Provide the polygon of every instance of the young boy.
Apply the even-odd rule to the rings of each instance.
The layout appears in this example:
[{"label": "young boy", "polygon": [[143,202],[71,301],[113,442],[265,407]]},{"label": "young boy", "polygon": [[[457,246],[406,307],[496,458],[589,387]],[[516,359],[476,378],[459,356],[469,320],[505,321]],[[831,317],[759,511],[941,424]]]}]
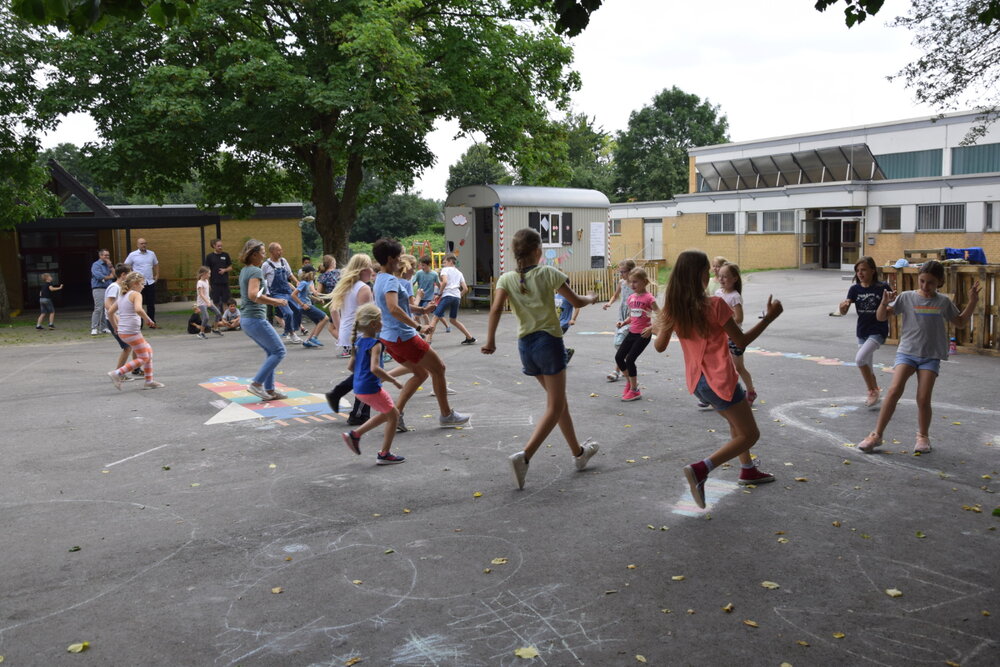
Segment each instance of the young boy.
[{"label": "young boy", "polygon": [[453,411],[448,401],[445,367],[440,358],[420,336],[421,326],[407,312],[403,304],[407,296],[398,278],[394,275],[403,248],[398,241],[390,239],[379,239],[373,246],[372,251],[375,259],[380,265],[380,272],[376,278],[373,291],[374,301],[382,313],[382,326],[379,336],[380,341],[393,359],[414,374],[403,387],[395,406],[401,414],[396,426],[399,431],[406,430],[402,415],[407,402],[421,384],[430,376],[440,411],[439,426],[443,428],[459,427],[468,423],[470,416]]},{"label": "young boy", "polygon": [[52,299],[52,292],[58,291],[62,289],[64,285],[52,286],[53,278],[49,273],[43,273],[41,277],[42,283],[40,287],[39,304],[41,312],[37,320],[35,329],[39,330],[43,330],[42,322],[47,314],[49,320],[48,329],[53,330],[55,313],[54,306]]},{"label": "young boy", "polygon": [[[420,292],[418,306],[424,308],[433,301],[435,291],[440,285],[440,279],[437,273],[431,269],[431,258],[427,256],[422,256],[419,260],[419,270],[414,274],[413,281]],[[425,325],[430,323],[430,316],[424,313],[418,315],[417,321]]]},{"label": "young boy", "polygon": [[201,323],[202,320],[201,315],[201,310],[198,304],[196,303],[192,305],[193,311],[188,320],[187,325],[187,331],[189,334],[198,335],[201,337],[202,332]]},{"label": "young boy", "polygon": [[227,330],[240,330],[240,314],[235,299],[230,298],[227,303],[226,308],[219,323],[219,328]]},{"label": "young boy", "polygon": [[434,316],[426,336],[426,341],[431,342],[435,328],[446,312],[451,325],[459,329],[465,337],[461,344],[466,345],[471,345],[477,342],[466,327],[457,319],[460,297],[468,291],[468,287],[461,272],[456,268],[457,260],[455,254],[449,253],[444,256],[443,261],[444,265],[441,271],[441,298],[434,312]]},{"label": "young boy", "polygon": [[311,298],[312,294],[317,293],[314,283],[315,274],[312,270],[302,271],[299,282],[292,294],[292,298],[304,316],[311,320],[315,326],[311,333],[306,334],[306,339],[302,343],[304,348],[322,347],[323,343],[319,341],[319,336],[330,322],[330,318],[318,306],[314,305]]}]

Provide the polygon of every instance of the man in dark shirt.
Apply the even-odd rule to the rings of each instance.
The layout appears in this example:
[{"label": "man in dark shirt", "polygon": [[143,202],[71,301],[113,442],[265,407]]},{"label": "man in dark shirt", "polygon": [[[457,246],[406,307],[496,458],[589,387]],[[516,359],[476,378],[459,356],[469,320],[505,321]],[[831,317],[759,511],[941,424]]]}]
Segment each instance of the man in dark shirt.
[{"label": "man in dark shirt", "polygon": [[230,298],[229,275],[233,267],[229,254],[223,251],[221,239],[213,239],[210,244],[213,251],[206,256],[204,263],[211,271],[209,281],[210,299],[220,311],[224,310]]}]

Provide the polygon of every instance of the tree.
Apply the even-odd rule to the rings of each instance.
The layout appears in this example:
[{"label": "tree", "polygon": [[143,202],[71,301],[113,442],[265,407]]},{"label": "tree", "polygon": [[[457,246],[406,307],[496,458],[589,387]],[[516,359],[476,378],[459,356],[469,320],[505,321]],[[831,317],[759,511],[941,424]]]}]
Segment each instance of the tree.
[{"label": "tree", "polygon": [[1000,2],[983,0],[913,0],[909,15],[896,18],[892,25],[914,31],[914,43],[923,50],[923,55],[891,78],[903,78],[907,87],[913,89],[918,101],[940,108],[958,109],[974,106],[981,114],[962,142],[968,145],[984,135],[988,126],[1000,118],[1000,91],[996,88],[1000,75],[1000,41],[996,18]]},{"label": "tree", "polygon": [[600,128],[594,126],[595,119],[589,118],[584,114],[568,114],[564,122],[567,129],[568,160],[572,171],[567,187],[594,189],[609,195],[614,191],[614,164],[613,157],[615,143],[609,134]]},{"label": "tree", "polygon": [[362,209],[352,230],[350,240],[370,243],[382,237],[403,238],[420,232],[435,222],[441,222],[443,213],[441,203],[433,200],[424,199],[413,193],[393,193]]},{"label": "tree", "polygon": [[520,145],[546,122],[546,105],[563,106],[580,80],[567,71],[572,51],[549,27],[553,17],[542,1],[470,0],[418,3],[407,0],[315,0],[303,4],[276,0],[201,0],[198,11],[188,23],[163,30],[142,23],[111,22],[101,33],[54,40],[52,64],[57,80],[47,89],[53,99],[67,102],[59,111],[88,110],[106,143],[99,147],[102,169],[131,190],[161,196],[196,177],[203,184],[204,205],[220,205],[227,213],[244,213],[255,203],[302,195],[313,202],[324,250],[344,259],[366,171],[392,186],[411,184],[413,175],[433,162],[425,138],[438,118],[456,118],[463,132],[479,131],[506,156],[516,156]]},{"label": "tree", "polygon": [[450,193],[461,187],[469,185],[496,184],[511,184],[512,176],[506,167],[495,157],[488,146],[477,143],[472,146],[460,157],[458,161],[449,167],[449,176],[446,183],[446,192]]},{"label": "tree", "polygon": [[688,148],[728,142],[728,121],[719,108],[693,94],[686,93],[675,86],[656,95],[651,105],[631,113],[627,129],[618,135],[614,157],[616,170],[614,195],[618,201],[633,200],[665,200],[688,190]]},{"label": "tree", "polygon": [[[12,16],[4,5],[0,5],[0,230],[12,230],[19,224],[44,216],[59,215],[58,200],[44,187],[49,179],[48,171],[36,164],[35,159],[40,146],[34,133],[52,126],[38,119],[39,92],[33,76],[41,65],[34,54],[37,34]],[[0,266],[0,321],[10,321],[10,305],[2,270]]]}]

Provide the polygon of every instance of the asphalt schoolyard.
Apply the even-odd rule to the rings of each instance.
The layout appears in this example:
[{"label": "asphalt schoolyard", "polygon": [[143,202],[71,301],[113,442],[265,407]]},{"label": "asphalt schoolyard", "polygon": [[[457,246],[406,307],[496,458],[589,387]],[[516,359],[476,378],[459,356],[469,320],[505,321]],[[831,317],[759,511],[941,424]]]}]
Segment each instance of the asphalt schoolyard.
[{"label": "asphalt schoolyard", "polygon": [[[340,440],[345,418],[331,415],[319,395],[346,374],[332,347],[288,350],[278,382],[298,392],[271,413],[245,399],[236,384],[259,367],[262,351],[239,331],[205,341],[183,334],[151,332],[155,372],[165,388],[143,392],[131,381],[119,393],[106,378],[118,351],[110,337],[0,345],[0,379],[4,387],[0,505],[0,653],[5,665],[716,665],[738,661],[752,665],[997,665],[1000,654],[1000,518],[992,516],[1000,470],[999,358],[960,354],[945,362],[934,392],[933,453],[912,456],[916,416],[912,383],[887,431],[884,452],[866,456],[853,446],[871,430],[877,413],[863,409],[864,385],[853,361],[855,316],[828,317],[849,287],[837,272],[777,271],[749,275],[744,292],[751,321],[772,292],[787,309],[745,357],[760,394],[755,413],[763,436],[754,451],[779,481],[756,488],[738,487],[736,465],[712,473],[707,510],[695,508],[680,468],[707,455],[727,438],[724,419],[698,409],[685,388],[680,347],[673,342],[663,355],[649,348],[638,362],[644,401],[621,403],[621,384],[608,384],[615,312],[587,307],[566,340],[577,351],[569,370],[570,404],[578,433],[601,444],[587,471],[577,472],[558,431],[533,459],[524,490],[517,491],[506,457],[522,446],[545,403],[539,386],[519,372],[513,316],[503,317],[497,354],[486,358],[454,333],[436,335],[434,347],[447,364],[454,408],[475,415],[467,429],[440,429],[428,385],[405,410],[410,432],[396,436],[393,449],[408,460],[397,466],[374,466],[379,432],[366,435],[358,458]],[[459,314],[477,336],[485,330],[485,311]],[[878,350],[875,362],[891,366],[894,347]],[[71,655],[66,647],[84,642],[87,650]],[[879,368],[884,387],[892,369]]]}]

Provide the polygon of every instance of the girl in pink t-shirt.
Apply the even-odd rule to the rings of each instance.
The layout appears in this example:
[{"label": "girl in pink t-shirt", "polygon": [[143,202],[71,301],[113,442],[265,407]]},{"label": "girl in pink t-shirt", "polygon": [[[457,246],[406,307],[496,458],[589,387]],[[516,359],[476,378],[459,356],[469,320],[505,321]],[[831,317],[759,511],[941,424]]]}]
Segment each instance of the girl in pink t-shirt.
[{"label": "girl in pink t-shirt", "polygon": [[710,264],[707,256],[701,251],[689,250],[680,254],[671,275],[664,299],[664,305],[657,322],[657,334],[654,346],[658,352],[663,352],[669,344],[672,333],[677,332],[684,355],[686,380],[690,392],[702,401],[713,406],[729,423],[731,439],[706,459],[685,466],[684,471],[696,504],[705,508],[704,485],[710,470],[738,456],[741,464],[739,483],[743,485],[774,482],[773,475],[758,470],[749,453],[750,448],[759,440],[759,431],[743,388],[739,385],[737,373],[729,351],[729,339],[743,349],[756,339],[783,310],[780,302],[769,297],[765,317],[748,331],[743,333],[733,318],[733,311],[722,298],[706,296]]},{"label": "girl in pink t-shirt", "polygon": [[641,393],[638,387],[636,360],[650,342],[652,331],[651,314],[658,310],[655,299],[647,290],[649,282],[646,272],[642,269],[636,268],[629,273],[628,283],[633,293],[627,297],[628,316],[617,324],[618,329],[626,325],[630,328],[616,354],[616,367],[622,369],[626,382],[621,401],[629,402],[642,399]]}]

